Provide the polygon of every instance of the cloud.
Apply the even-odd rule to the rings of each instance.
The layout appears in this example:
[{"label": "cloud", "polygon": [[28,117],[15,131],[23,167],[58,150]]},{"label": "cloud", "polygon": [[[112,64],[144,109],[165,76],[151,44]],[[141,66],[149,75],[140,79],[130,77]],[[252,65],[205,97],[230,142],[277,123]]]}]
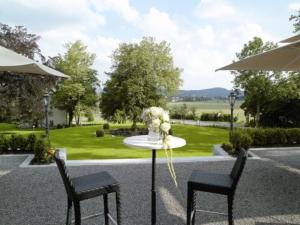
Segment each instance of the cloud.
[{"label": "cloud", "polygon": [[184,24],[172,17],[166,12],[161,11],[155,8],[151,8],[147,14],[143,16],[143,20],[139,21],[138,27],[142,30],[144,35],[152,36],[159,40],[165,40],[171,44],[172,52],[174,59],[175,65],[184,69],[182,76],[184,82],[183,89],[195,89],[221,86],[231,88],[232,77],[229,72],[215,72],[216,69],[231,62],[235,57],[235,53],[241,50],[243,44],[247,42],[255,36],[261,37],[265,40],[273,40],[274,36],[265,31],[259,24],[249,22],[245,20],[227,24],[227,26],[219,26],[215,24],[188,25]]},{"label": "cloud", "polygon": [[4,21],[2,22],[6,23],[22,25],[26,25],[30,24],[30,28],[39,32],[50,29],[61,27],[73,27],[73,29],[81,29],[79,30],[94,28],[104,25],[106,23],[105,16],[95,11],[89,3],[89,1],[81,0],[71,1],[73,0],[42,0],[44,1],[36,0],[13,0],[9,1],[0,1],[0,14]]},{"label": "cloud", "polygon": [[175,22],[171,20],[170,16],[167,13],[159,11],[158,9],[152,7],[147,14],[143,15],[137,22],[137,26],[143,31],[145,36],[153,36],[160,40],[164,40],[164,39],[168,40],[172,39],[177,36],[178,36],[178,30],[177,26]]},{"label": "cloud", "polygon": [[117,13],[127,21],[132,21],[136,20],[139,16],[139,12],[132,6],[130,5],[129,0],[100,0],[102,1],[96,0],[92,0],[92,2],[98,11],[99,9],[100,13],[102,11],[113,11]]},{"label": "cloud", "polygon": [[223,19],[227,17],[233,16],[236,12],[235,8],[229,3],[225,0],[201,0],[197,6],[196,7],[194,12],[198,17],[212,19]]},{"label": "cloud", "polygon": [[291,11],[299,11],[300,9],[300,3],[298,2],[294,2],[296,3],[291,3],[288,5],[288,9]]}]

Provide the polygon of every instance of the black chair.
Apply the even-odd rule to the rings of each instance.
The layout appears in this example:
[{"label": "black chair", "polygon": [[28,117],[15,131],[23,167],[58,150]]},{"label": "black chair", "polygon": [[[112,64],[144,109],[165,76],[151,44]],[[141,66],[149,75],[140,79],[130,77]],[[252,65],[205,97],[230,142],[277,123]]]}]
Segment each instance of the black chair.
[{"label": "black chair", "polygon": [[[106,172],[102,172],[93,174],[70,178],[66,166],[65,161],[60,155],[59,149],[57,150],[54,157],[60,173],[62,177],[63,181],[67,194],[68,199],[67,206],[67,214],[66,225],[69,225],[74,222],[71,218],[72,218],[72,205],[74,205],[75,217],[75,225],[80,225],[82,220],[89,219],[101,215],[101,213],[81,218],[80,202],[84,200],[93,198],[99,196],[103,195],[104,207],[104,211],[105,225],[109,225],[109,220],[113,222],[116,225],[121,225],[121,211],[120,194],[120,190],[118,182],[110,175]],[[116,201],[117,221],[115,221],[109,213],[108,204],[108,194],[115,193],[116,195]]]},{"label": "black chair", "polygon": [[195,209],[196,205],[196,191],[200,191],[214,193],[218,194],[227,195],[228,205],[228,219],[229,225],[234,225],[233,216],[233,203],[236,187],[245,165],[247,157],[247,153],[245,150],[241,150],[235,163],[230,174],[218,174],[208,173],[196,170],[192,172],[192,174],[188,181],[188,187],[187,210],[187,225],[195,225],[195,215],[196,211],[225,215],[227,214],[221,213]]}]

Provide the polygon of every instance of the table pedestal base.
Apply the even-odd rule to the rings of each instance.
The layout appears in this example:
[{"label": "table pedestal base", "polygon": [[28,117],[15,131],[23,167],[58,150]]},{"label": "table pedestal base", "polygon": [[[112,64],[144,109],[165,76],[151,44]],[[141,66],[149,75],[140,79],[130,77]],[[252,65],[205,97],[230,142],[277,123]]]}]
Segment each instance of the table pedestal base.
[{"label": "table pedestal base", "polygon": [[151,197],[151,225],[155,225],[156,223],[156,196],[155,183],[155,179],[156,161],[156,151],[154,148],[152,151],[152,180]]}]

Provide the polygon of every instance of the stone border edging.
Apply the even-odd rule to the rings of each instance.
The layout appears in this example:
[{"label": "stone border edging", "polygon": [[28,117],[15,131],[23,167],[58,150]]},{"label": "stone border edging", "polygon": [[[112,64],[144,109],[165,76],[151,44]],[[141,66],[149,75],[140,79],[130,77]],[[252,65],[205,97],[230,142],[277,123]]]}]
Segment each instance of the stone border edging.
[{"label": "stone border edging", "polygon": [[[120,159],[92,160],[67,160],[67,163],[66,161],[67,166],[82,166],[103,165],[112,165],[133,164],[151,164],[153,159],[149,158],[139,158],[137,159]],[[211,162],[220,161],[235,160],[233,157],[229,156],[203,156],[201,157],[195,157],[173,158],[173,162],[176,163],[199,162]],[[30,165],[31,160],[33,159],[33,155],[29,155],[19,167],[22,168],[32,168],[53,167],[57,165],[54,163],[49,164],[45,165]],[[162,164],[167,162],[167,158],[158,158],[157,161],[158,164]]]}]

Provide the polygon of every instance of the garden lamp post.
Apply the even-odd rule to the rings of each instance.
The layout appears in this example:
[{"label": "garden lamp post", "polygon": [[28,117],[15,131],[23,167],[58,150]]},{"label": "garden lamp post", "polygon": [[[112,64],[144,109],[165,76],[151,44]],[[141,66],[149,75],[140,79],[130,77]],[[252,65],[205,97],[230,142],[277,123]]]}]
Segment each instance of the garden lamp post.
[{"label": "garden lamp post", "polygon": [[47,137],[49,133],[49,123],[48,112],[50,100],[50,95],[49,93],[45,93],[43,97],[44,98],[45,114],[45,133]]},{"label": "garden lamp post", "polygon": [[234,106],[236,98],[236,93],[232,90],[229,95],[228,98],[230,106],[231,113],[230,116],[231,114],[230,127],[230,132],[234,131],[233,130],[233,119],[234,121],[233,114]]}]

